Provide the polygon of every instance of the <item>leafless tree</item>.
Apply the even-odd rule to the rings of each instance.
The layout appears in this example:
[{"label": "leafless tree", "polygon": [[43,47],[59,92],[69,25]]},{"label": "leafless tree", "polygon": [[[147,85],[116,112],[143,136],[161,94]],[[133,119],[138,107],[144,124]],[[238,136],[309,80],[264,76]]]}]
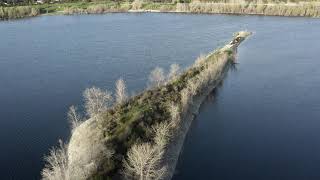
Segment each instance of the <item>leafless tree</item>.
[{"label": "leafless tree", "polygon": [[68,119],[70,123],[72,130],[79,126],[81,124],[82,120],[81,114],[80,116],[77,111],[77,107],[76,107],[72,105],[69,109],[68,113],[67,116],[68,114]]},{"label": "leafless tree", "polygon": [[72,135],[68,144],[68,164],[71,180],[86,180],[92,178],[92,175],[98,172],[100,167],[103,162],[109,161],[113,157],[114,153],[112,146],[108,144],[109,136],[105,134],[105,131],[101,129],[97,118],[91,118],[86,121],[80,126],[79,126],[73,131]]},{"label": "leafless tree", "polygon": [[167,170],[167,166],[162,166],[162,159],[164,152],[164,150],[155,145],[153,145],[150,143],[145,143],[141,144],[137,144],[133,145],[127,153],[127,158],[124,162],[124,169],[123,173],[127,179],[148,180],[154,180],[163,179],[166,174]]},{"label": "leafless tree", "polygon": [[198,77],[194,77],[194,78],[188,80],[187,88],[188,88],[193,96],[197,94],[197,90],[198,91],[200,87],[198,86],[200,86]]},{"label": "leafless tree", "polygon": [[83,94],[85,102],[85,106],[87,114],[88,115],[91,117],[93,117],[107,110],[108,108],[112,103],[113,98],[112,97],[110,92],[101,90],[100,88],[93,87],[91,88],[87,88],[84,92]]},{"label": "leafless tree", "polygon": [[175,0],[172,1],[175,2],[177,4],[176,7],[176,11],[179,12],[188,12],[189,10],[189,4],[187,3],[179,3],[179,1]]},{"label": "leafless tree", "polygon": [[132,5],[132,9],[137,10],[141,9],[144,2],[143,0],[134,0],[131,5]]},{"label": "leafless tree", "polygon": [[188,88],[185,88],[180,92],[181,98],[182,112],[185,113],[187,111],[189,103],[190,103],[191,100],[192,102],[192,94]]},{"label": "leafless tree", "polygon": [[[70,179],[75,180],[86,180],[91,178],[93,174],[97,172],[99,167],[103,161],[107,161],[108,160],[114,155],[114,150],[109,147],[107,147],[103,144],[96,142],[94,142],[90,144],[89,143],[84,146],[80,147],[76,147],[79,154],[73,154],[72,157],[74,159],[69,159],[69,165]],[[71,157],[70,154],[70,150],[69,153],[69,157]]]},{"label": "leafless tree", "polygon": [[169,110],[171,118],[171,123],[173,127],[177,127],[179,125],[180,121],[180,116],[179,107],[176,103],[172,102],[169,106],[168,110]]},{"label": "leafless tree", "polygon": [[149,78],[149,86],[152,87],[158,87],[162,85],[165,82],[165,78],[163,69],[159,67],[157,67],[150,73]]},{"label": "leafless tree", "polygon": [[64,144],[60,139],[59,141],[59,147],[55,148],[52,148],[49,155],[45,157],[45,161],[46,163],[44,168],[41,173],[42,177],[43,180],[69,180],[70,178],[68,168],[68,162],[67,149],[66,144]]},{"label": "leafless tree", "polygon": [[206,58],[206,55],[204,54],[200,54],[200,55],[196,60],[194,64],[195,67],[198,67],[205,62]]},{"label": "leafless tree", "polygon": [[120,104],[126,101],[128,97],[126,90],[126,86],[124,81],[121,77],[118,81],[117,79],[116,86],[116,103]]},{"label": "leafless tree", "polygon": [[176,78],[179,73],[180,69],[180,66],[177,64],[172,64],[170,67],[170,71],[168,76],[168,80],[172,80]]},{"label": "leafless tree", "polygon": [[158,148],[164,148],[167,144],[171,135],[171,125],[168,121],[164,121],[164,122],[159,123],[153,126],[152,129],[155,135],[154,136],[154,141]]}]

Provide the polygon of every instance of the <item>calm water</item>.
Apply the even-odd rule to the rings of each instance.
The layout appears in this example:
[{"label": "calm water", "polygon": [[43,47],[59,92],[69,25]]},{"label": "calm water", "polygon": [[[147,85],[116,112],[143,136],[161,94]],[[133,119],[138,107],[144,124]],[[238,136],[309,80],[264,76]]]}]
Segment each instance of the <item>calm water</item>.
[{"label": "calm water", "polygon": [[121,75],[126,81],[130,92],[138,91],[146,85],[148,72],[157,65],[167,69],[171,63],[178,63],[183,67],[189,66],[201,52],[205,53],[229,40],[233,32],[243,29],[253,30],[256,34],[242,45],[239,52],[239,63],[236,70],[229,72],[223,85],[214,95],[215,101],[209,99],[202,107],[201,113],[194,122],[187,138],[174,179],[291,179],[320,179],[320,99],[316,91],[320,89],[320,62],[318,57],[320,44],[320,20],[303,18],[191,15],[159,14],[110,14],[93,16],[47,16],[8,22],[0,22],[0,145],[0,165],[1,179],[38,179],[40,171],[43,165],[42,158],[51,146],[56,145],[59,138],[68,139],[69,133],[66,112],[69,105],[82,103],[81,94],[84,89],[91,86],[113,89],[115,80]]}]

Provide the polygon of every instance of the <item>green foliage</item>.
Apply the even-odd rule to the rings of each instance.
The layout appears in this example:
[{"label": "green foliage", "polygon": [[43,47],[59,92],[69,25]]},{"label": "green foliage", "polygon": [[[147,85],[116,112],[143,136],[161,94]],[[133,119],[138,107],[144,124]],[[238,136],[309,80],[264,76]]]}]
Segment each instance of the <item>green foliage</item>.
[{"label": "green foliage", "polygon": [[228,55],[232,55],[233,54],[233,50],[231,49],[226,49],[225,52],[227,52]]},{"label": "green foliage", "polygon": [[147,9],[154,10],[160,9],[160,8],[162,4],[163,3],[144,3],[142,7],[143,9]]}]

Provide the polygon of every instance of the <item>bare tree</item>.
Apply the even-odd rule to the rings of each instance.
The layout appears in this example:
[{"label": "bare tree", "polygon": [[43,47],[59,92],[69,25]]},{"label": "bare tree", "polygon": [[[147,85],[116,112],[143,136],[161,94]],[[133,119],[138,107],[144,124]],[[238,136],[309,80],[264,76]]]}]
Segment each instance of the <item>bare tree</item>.
[{"label": "bare tree", "polygon": [[159,67],[157,67],[152,71],[151,72],[149,76],[149,86],[152,87],[158,87],[162,85],[165,81],[165,78],[163,69]]},{"label": "bare tree", "polygon": [[142,6],[144,2],[143,0],[134,0],[131,5],[132,5],[132,9],[137,10],[141,9]]},{"label": "bare tree", "polygon": [[124,81],[121,77],[118,81],[117,79],[116,86],[116,103],[120,104],[126,101],[128,97],[126,90],[126,86]]},{"label": "bare tree", "polygon": [[171,125],[168,121],[164,121],[164,122],[159,123],[153,126],[152,129],[155,135],[153,140],[158,147],[159,148],[164,148],[167,144],[171,135]]},{"label": "bare tree", "polygon": [[92,178],[92,176],[99,171],[99,169],[103,163],[109,161],[113,156],[115,151],[113,150],[112,146],[108,144],[109,136],[105,134],[105,131],[100,128],[100,124],[96,118],[93,118],[86,121],[80,126],[76,128],[73,132],[68,145],[68,164],[71,180],[86,180]]},{"label": "bare tree", "polygon": [[145,143],[141,144],[137,144],[133,145],[127,153],[127,158],[124,162],[124,170],[123,172],[126,178],[129,179],[148,180],[163,179],[167,172],[167,168],[168,167],[160,165],[162,164],[162,159],[164,152],[164,150],[155,145],[153,145],[150,143]]},{"label": "bare tree", "polygon": [[77,153],[79,154],[74,154],[74,151],[68,152],[69,154],[69,165],[70,179],[75,180],[86,180],[91,178],[93,174],[97,172],[99,167],[103,162],[104,161],[109,161],[114,154],[113,148],[109,147],[108,147],[104,144],[95,142],[94,140],[90,140],[94,142],[90,144],[86,144],[86,146],[79,147],[75,147],[77,148]]},{"label": "bare tree", "polygon": [[177,64],[172,64],[170,67],[170,71],[168,76],[168,80],[172,80],[176,78],[179,73],[180,69],[180,66]]},{"label": "bare tree", "polygon": [[93,87],[91,88],[87,88],[84,92],[83,94],[85,102],[85,106],[87,114],[88,115],[91,117],[93,117],[107,110],[108,108],[112,103],[113,98],[112,97],[110,92],[101,90],[100,88]]},{"label": "bare tree", "polygon": [[189,4],[187,3],[179,3],[179,1],[175,0],[173,0],[174,3],[175,1],[177,5],[176,6],[176,11],[179,12],[188,12],[189,10]]},{"label": "bare tree", "polygon": [[180,121],[181,117],[180,119],[180,114],[178,105],[176,103],[172,102],[169,106],[168,110],[169,110],[171,118],[171,124],[173,127],[177,127],[179,125]]},{"label": "bare tree", "polygon": [[81,124],[82,120],[81,114],[80,116],[77,112],[77,107],[76,107],[72,105],[69,109],[68,113],[67,116],[68,114],[68,119],[70,123],[72,130],[79,126]]},{"label": "bare tree", "polygon": [[188,88],[185,88],[180,92],[181,98],[182,112],[185,113],[187,111],[189,103],[190,103],[191,100],[192,102],[192,94]]},{"label": "bare tree", "polygon": [[193,96],[196,95],[199,88],[199,79],[196,77],[193,78],[188,80],[187,87],[190,91]]},{"label": "bare tree", "polygon": [[204,63],[206,59],[206,55],[202,54],[200,54],[200,55],[196,60],[194,64],[195,68],[196,67],[202,66],[200,65]]},{"label": "bare tree", "polygon": [[69,180],[68,162],[67,149],[66,144],[64,144],[60,139],[59,141],[59,147],[55,148],[52,148],[49,155],[45,157],[45,166],[41,173],[42,177],[43,180]]}]

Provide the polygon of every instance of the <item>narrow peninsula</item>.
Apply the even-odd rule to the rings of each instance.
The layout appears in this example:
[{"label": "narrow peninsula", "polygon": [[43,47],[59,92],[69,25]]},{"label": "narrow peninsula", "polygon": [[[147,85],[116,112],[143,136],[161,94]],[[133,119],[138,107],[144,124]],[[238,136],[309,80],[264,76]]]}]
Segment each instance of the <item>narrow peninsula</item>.
[{"label": "narrow peninsula", "polygon": [[138,179],[142,180],[157,179],[171,179],[186,135],[190,125],[197,113],[201,104],[210,92],[219,85],[229,67],[234,65],[237,49],[241,42],[247,38],[251,32],[242,31],[235,34],[231,42],[207,55],[200,56],[190,68],[179,72],[177,66],[172,66],[169,76],[165,79],[161,74],[161,70],[157,67],[150,75],[150,87],[139,94],[128,99],[124,94],[124,86],[122,81],[117,82],[116,104],[108,106],[102,105],[112,99],[111,94],[94,87],[86,90],[84,96],[86,101],[85,105],[89,119],[81,121],[74,107],[70,108],[69,116],[73,121],[73,128],[69,142],[65,144],[61,142],[59,147],[51,150],[50,155],[46,157],[47,164],[42,172],[43,179],[62,179],[73,180],[96,179]]}]

